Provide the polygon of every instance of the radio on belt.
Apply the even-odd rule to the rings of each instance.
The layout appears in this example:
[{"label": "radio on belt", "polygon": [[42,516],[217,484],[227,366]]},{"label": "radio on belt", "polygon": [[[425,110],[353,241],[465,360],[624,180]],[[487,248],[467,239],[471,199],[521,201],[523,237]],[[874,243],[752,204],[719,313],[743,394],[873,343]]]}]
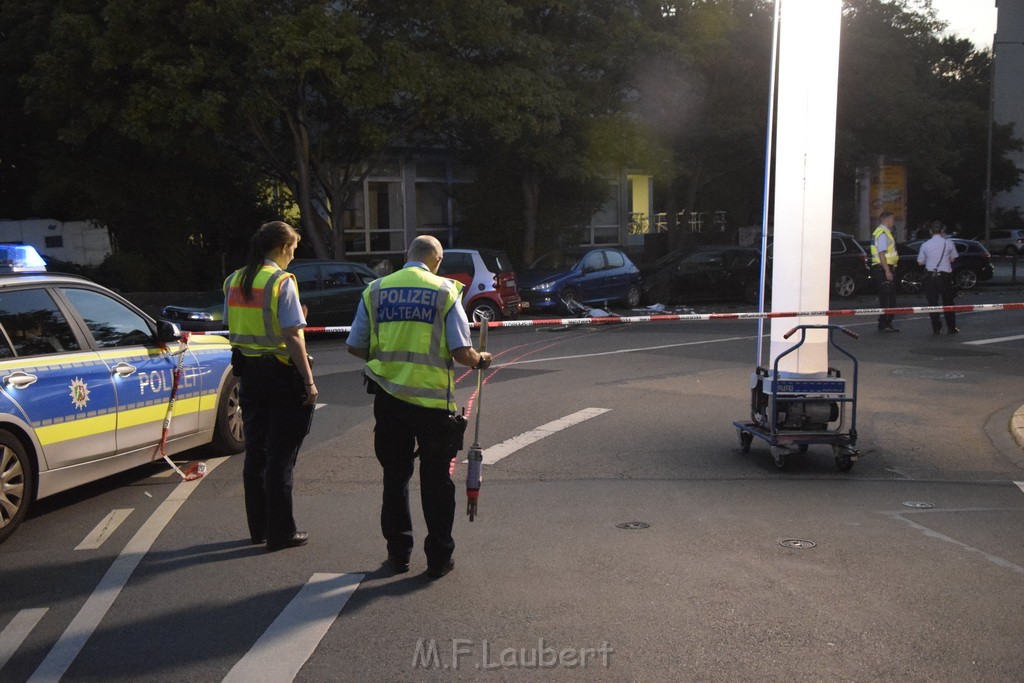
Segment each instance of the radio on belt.
[{"label": "radio on belt", "polygon": [[[749,422],[735,422],[743,452],[749,452],[754,436],[768,442],[777,469],[788,469],[790,453],[794,450],[805,453],[812,444],[832,445],[837,467],[842,471],[850,470],[860,454],[856,449],[856,407],[858,364],[855,357],[837,344],[832,333],[837,330],[853,338],[859,337],[856,333],[837,325],[798,325],[783,336],[787,339],[796,332],[801,332],[799,341],[776,358],[771,369],[757,367],[751,377],[751,418]],[[828,329],[828,343],[852,362],[851,380],[844,379],[837,368],[829,367],[825,377],[781,378],[778,368],[780,360],[798,349],[805,342],[807,329]]]}]

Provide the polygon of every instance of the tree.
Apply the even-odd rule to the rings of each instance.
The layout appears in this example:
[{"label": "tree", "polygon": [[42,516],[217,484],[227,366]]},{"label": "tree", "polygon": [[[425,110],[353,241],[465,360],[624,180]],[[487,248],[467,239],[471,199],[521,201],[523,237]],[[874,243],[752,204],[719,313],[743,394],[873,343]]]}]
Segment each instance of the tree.
[{"label": "tree", "polygon": [[[516,182],[521,207],[509,221],[521,231],[521,253],[527,263],[535,257],[538,244],[555,246],[557,233],[581,229],[607,198],[608,181],[629,166],[644,162],[644,137],[629,114],[629,103],[638,73],[637,66],[646,58],[652,35],[643,22],[658,4],[642,1],[624,3],[613,0],[568,0],[554,3],[537,0],[514,0],[521,12],[515,24],[516,33],[532,38],[537,49],[523,56],[518,68],[537,75],[529,90],[516,92],[511,98],[511,120],[499,109],[468,118],[459,132],[461,145],[477,151],[477,158],[487,158],[485,178]],[[543,204],[559,204],[558,209]]]},{"label": "tree", "polygon": [[[928,1],[847,0],[844,14],[840,67],[836,181],[838,222],[850,220],[856,167],[878,154],[906,159],[909,175],[909,223],[940,219],[955,227],[957,223],[977,228],[984,219],[983,199],[991,58],[988,52],[977,52],[968,40],[940,36],[945,24],[937,19]],[[997,127],[994,139],[993,188],[1004,189],[1017,183],[1017,175],[1004,154],[1021,143],[1013,140],[1007,127]]]},{"label": "tree", "polygon": [[78,137],[105,128],[150,146],[166,149],[176,146],[183,137],[214,138],[217,151],[256,164],[282,184],[297,203],[305,230],[318,256],[344,257],[344,229],[364,179],[396,144],[434,144],[452,118],[498,112],[508,93],[538,77],[515,66],[517,53],[534,49],[531,42],[507,30],[516,11],[500,0],[448,1],[274,0],[257,5],[241,0],[111,0],[91,3],[87,10],[61,8],[54,19],[52,48],[39,59],[34,73],[35,109],[58,121],[63,137]]},{"label": "tree", "polygon": [[[734,219],[747,223],[760,213],[763,179],[765,130],[770,72],[771,3],[763,0],[707,0],[691,3],[675,3],[674,10],[662,19],[659,28],[664,40],[663,48],[648,69],[637,99],[639,112],[672,157],[672,173],[659,178],[655,194],[664,198],[663,210],[673,217],[680,211],[705,211],[728,207]],[[674,242],[680,240],[680,233],[673,230]]]}]

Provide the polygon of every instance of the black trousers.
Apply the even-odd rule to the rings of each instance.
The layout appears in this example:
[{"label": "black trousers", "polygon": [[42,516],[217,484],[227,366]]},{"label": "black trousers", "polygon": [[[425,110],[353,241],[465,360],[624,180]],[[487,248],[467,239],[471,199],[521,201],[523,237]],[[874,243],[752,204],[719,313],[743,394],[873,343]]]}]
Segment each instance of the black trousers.
[{"label": "black trousers", "polygon": [[[874,278],[877,283],[879,302],[879,308],[892,308],[897,306],[896,291],[897,285],[894,274],[894,280],[891,282],[886,279],[884,270],[881,265],[872,266]],[[878,317],[878,325],[879,329],[891,327],[894,316],[891,314],[880,314]],[[895,267],[890,266],[890,270],[894,272]]]},{"label": "black trousers", "polygon": [[304,405],[305,389],[301,376],[294,366],[284,364],[270,355],[258,359],[247,358],[241,375],[240,400],[243,416],[246,447],[243,475],[246,512],[250,534],[254,540],[265,538],[269,544],[283,544],[293,536],[297,529],[293,514],[293,471],[299,449],[310,427],[314,406]]},{"label": "black trousers", "polygon": [[[929,305],[936,306],[941,298],[943,306],[952,306],[956,295],[952,274],[948,273],[930,273],[926,278],[924,284],[925,295]],[[936,313],[930,314],[933,331],[940,332],[942,327],[941,319],[944,314],[948,330],[956,327],[955,313],[950,311],[942,314]]]},{"label": "black trousers", "polygon": [[395,398],[382,389],[377,388],[374,404],[374,413],[376,421],[374,443],[376,456],[383,469],[383,494],[381,512],[381,528],[390,557],[408,559],[414,544],[409,499],[409,485],[414,469],[414,460],[419,456],[421,502],[427,530],[424,548],[429,568],[442,566],[450,559],[455,547],[452,532],[455,510],[455,486],[450,475],[450,464],[457,452],[447,428],[448,411],[416,406]]}]

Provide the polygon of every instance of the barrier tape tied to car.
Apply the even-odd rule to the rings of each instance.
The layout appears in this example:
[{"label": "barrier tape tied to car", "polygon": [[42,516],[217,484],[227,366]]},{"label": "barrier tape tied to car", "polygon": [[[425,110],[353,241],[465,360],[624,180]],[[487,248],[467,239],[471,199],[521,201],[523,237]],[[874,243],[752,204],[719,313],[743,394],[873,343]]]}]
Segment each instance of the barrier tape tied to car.
[{"label": "barrier tape tied to car", "polygon": [[[648,315],[516,320],[494,321],[488,323],[489,329],[500,328],[585,325],[596,324],[625,324],[663,322],[720,320],[745,320],[821,316],[831,317],[893,315],[924,314],[950,312],[958,313],[1024,310],[1024,302],[1018,303],[909,307],[845,309],[787,312],[755,312],[692,314],[669,314],[653,313]],[[333,326],[329,327],[306,327],[305,333],[349,333],[351,326]],[[227,329],[218,331],[194,332],[190,334],[228,334]],[[478,327],[480,323],[470,322],[471,327]]]}]

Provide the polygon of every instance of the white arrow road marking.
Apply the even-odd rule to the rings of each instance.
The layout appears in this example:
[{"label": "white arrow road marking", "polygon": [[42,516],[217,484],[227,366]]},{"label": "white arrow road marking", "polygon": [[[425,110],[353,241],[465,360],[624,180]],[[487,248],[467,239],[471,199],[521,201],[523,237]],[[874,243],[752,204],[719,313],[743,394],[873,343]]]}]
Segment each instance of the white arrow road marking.
[{"label": "white arrow road marking", "polygon": [[0,634],[0,671],[5,666],[7,662],[48,610],[48,608],[24,609],[18,612],[7,626]]},{"label": "white arrow road marking", "polygon": [[[55,682],[60,680],[108,611],[155,540],[185,501],[204,479],[181,482],[158,507],[128,543],[112,564],[96,588],[30,679],[30,683],[43,681]],[[207,473],[228,459],[221,457],[207,460]]]},{"label": "white arrow road marking", "polygon": [[252,681],[292,681],[338,616],[365,575],[315,573],[246,654],[235,665],[223,680],[227,682],[248,683]]},{"label": "white arrow road marking", "polygon": [[115,509],[104,518],[74,550],[91,550],[98,549],[106,539],[110,537],[113,533],[120,525],[133,511],[133,509]]},{"label": "white arrow road marking", "polygon": [[1022,490],[1020,491],[1024,492],[1024,482],[1018,481],[1017,482],[1013,482]]},{"label": "white arrow road marking", "polygon": [[[592,418],[610,411],[610,409],[598,408],[587,408],[536,428],[483,450],[483,464],[494,464],[511,454],[539,440]],[[463,463],[469,462],[463,459]]]}]

